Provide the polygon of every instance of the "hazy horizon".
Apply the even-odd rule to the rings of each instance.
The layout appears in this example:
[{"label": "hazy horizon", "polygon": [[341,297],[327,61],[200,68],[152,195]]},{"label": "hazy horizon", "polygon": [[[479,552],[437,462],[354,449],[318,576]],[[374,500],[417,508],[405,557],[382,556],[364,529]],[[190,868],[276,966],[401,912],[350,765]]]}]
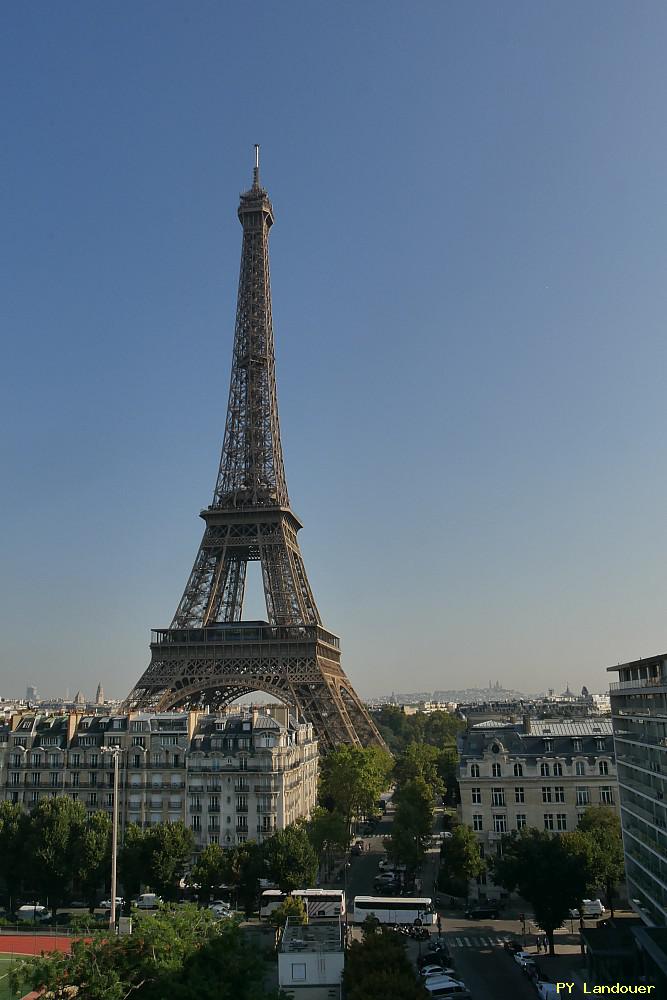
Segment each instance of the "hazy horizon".
[{"label": "hazy horizon", "polygon": [[[239,6],[150,0],[129,6],[65,1],[6,7],[0,44],[6,139],[2,207],[3,455],[0,694],[18,698],[33,681],[45,697],[103,685],[109,697],[125,696],[148,664],[150,629],[169,625],[193,563],[217,471],[227,403],[241,237],[235,208],[251,177],[254,142],[262,145],[261,176],[275,207],[271,257],[279,405],[288,484],[306,567],[325,625],[340,636],[344,668],[360,694],[484,686],[490,677],[519,690],[607,689],[606,667],[663,650],[666,467],[663,452],[665,341],[666,7],[594,0],[587,5],[397,2]],[[263,617],[255,574],[244,617]]]}]

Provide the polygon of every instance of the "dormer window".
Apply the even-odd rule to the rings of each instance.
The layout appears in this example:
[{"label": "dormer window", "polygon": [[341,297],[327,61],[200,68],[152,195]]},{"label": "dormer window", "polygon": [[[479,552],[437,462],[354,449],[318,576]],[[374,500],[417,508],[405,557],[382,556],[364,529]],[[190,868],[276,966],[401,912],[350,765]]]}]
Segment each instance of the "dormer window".
[{"label": "dormer window", "polygon": [[544,742],[544,751],[547,752],[551,752],[553,749],[553,744],[551,739],[544,739],[543,744]]},{"label": "dormer window", "polygon": [[478,764],[472,764],[470,768],[470,776],[477,779],[480,775],[480,769]]},{"label": "dormer window", "polygon": [[521,763],[515,763],[514,766],[514,776],[518,777],[522,777],[523,775],[523,768]]},{"label": "dormer window", "polygon": [[582,750],[582,742],[580,738],[574,738],[573,741],[573,750],[576,752],[581,752]]}]

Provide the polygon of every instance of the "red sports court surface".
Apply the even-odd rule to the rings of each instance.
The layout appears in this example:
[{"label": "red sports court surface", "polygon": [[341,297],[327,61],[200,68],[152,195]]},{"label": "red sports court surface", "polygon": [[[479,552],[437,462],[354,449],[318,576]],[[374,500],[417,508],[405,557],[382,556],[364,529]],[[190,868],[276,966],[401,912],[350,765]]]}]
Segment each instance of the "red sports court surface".
[{"label": "red sports court surface", "polygon": [[73,938],[54,935],[41,934],[37,935],[16,935],[0,933],[0,954],[23,955],[38,955],[42,952],[54,951],[69,952]]}]

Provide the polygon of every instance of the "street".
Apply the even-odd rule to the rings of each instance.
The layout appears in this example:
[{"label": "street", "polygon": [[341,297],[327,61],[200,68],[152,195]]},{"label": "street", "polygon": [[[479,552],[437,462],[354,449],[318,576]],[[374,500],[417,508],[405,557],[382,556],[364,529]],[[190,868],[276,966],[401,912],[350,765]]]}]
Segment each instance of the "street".
[{"label": "street", "polygon": [[[508,917],[498,920],[468,921],[462,914],[452,915],[451,911],[440,910],[442,935],[451,954],[452,964],[460,978],[466,983],[475,1000],[535,1000],[537,994],[535,988],[522,972],[510,954],[503,949],[504,941],[521,939],[521,925],[516,918]],[[374,836],[363,838],[365,846],[371,847],[360,856],[351,858],[346,880],[348,900],[359,894],[382,895],[373,889],[373,880],[378,871],[378,862],[384,853],[383,838],[390,833],[393,813],[389,811],[381,821]],[[434,884],[439,864],[439,849],[432,849],[428,853],[422,872],[422,895],[435,896]],[[552,979],[562,976],[570,963],[570,956],[565,954],[552,959],[535,954],[535,958]],[[427,941],[420,944],[409,939],[408,944],[409,953],[416,962],[418,954],[427,948]],[[535,953],[534,935],[528,935],[528,951]],[[437,811],[435,819],[436,830],[441,822],[441,811]]]}]

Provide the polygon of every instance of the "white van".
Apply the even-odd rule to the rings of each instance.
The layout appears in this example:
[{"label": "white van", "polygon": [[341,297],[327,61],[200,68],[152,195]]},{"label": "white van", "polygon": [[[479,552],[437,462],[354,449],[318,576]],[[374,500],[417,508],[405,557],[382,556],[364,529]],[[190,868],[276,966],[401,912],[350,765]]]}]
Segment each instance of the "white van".
[{"label": "white van", "polygon": [[[594,918],[603,916],[606,911],[604,906],[599,898],[594,900],[586,899],[583,900],[583,914],[584,918]],[[570,909],[570,916],[573,918],[579,918],[579,909]]]},{"label": "white van", "polygon": [[27,921],[42,922],[51,919],[51,913],[47,907],[40,904],[34,905],[24,905],[18,908],[17,913],[17,917],[19,921]]},{"label": "white van", "polygon": [[134,904],[138,909],[156,909],[161,905],[163,901],[161,897],[154,893],[142,893],[135,899]]}]

